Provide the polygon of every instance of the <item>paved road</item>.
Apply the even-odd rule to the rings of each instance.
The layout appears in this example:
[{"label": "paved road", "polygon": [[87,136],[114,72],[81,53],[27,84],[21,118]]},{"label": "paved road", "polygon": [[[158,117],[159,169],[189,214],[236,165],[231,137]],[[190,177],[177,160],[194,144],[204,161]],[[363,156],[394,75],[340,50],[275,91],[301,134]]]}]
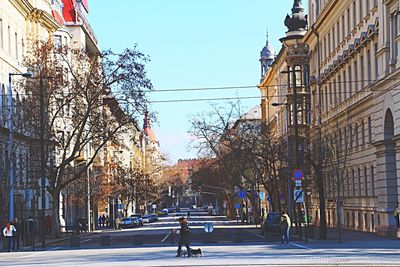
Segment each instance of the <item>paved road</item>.
[{"label": "paved road", "polygon": [[96,249],[64,250],[54,247],[52,251],[7,253],[1,254],[0,261],[0,266],[105,266],[109,267],[116,266],[237,266],[363,266],[400,266],[400,257],[398,248],[374,249],[341,248],[333,249],[315,249],[311,247],[305,247],[301,244],[293,243],[286,246],[275,243],[274,244],[262,245],[243,244],[234,246],[230,245],[193,245],[201,248],[204,253],[204,257],[182,258],[175,258],[176,248],[171,246],[157,247],[139,247]]},{"label": "paved road", "polygon": [[[180,227],[176,220],[181,214],[172,213],[165,217],[160,217],[159,221],[151,223],[145,223],[143,227],[139,227],[119,230],[108,230],[100,231],[87,235],[80,235],[81,248],[100,247],[102,236],[110,236],[111,240],[111,245],[120,247],[136,245],[157,244],[175,244],[178,239],[177,231]],[[206,212],[199,210],[191,210],[191,216],[189,220],[189,225],[192,231],[191,237],[191,241],[195,243],[230,243],[253,242],[263,242],[263,237],[259,235],[261,231],[254,226],[244,225],[238,225],[236,221],[229,220],[224,216],[209,216]],[[208,222],[212,222],[214,226],[213,234],[207,235],[204,230],[204,224]],[[52,247],[68,247],[70,243],[69,238],[65,240],[51,244]],[[279,237],[275,237],[277,240]]]}]

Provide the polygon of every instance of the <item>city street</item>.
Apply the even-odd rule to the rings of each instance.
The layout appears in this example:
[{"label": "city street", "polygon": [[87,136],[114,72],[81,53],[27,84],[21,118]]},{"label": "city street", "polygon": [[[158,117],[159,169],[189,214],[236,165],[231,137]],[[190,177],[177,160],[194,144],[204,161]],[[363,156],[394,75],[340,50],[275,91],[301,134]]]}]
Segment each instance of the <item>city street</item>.
[{"label": "city street", "polygon": [[[45,251],[24,251],[13,253],[2,253],[0,259],[0,266],[145,266],[278,266],[335,266],[339,265],[352,266],[400,266],[400,250],[398,241],[381,238],[371,235],[354,233],[354,240],[339,244],[334,240],[322,241],[310,239],[308,243],[301,241],[294,241],[287,245],[280,245],[279,236],[274,236],[272,241],[265,243],[257,228],[246,225],[237,225],[235,221],[229,221],[223,216],[210,216],[204,211],[191,211],[190,227],[193,229],[192,248],[201,248],[204,256],[189,258],[176,258],[176,235],[173,244],[171,244],[170,229],[178,229],[178,223],[174,220],[175,214],[160,218],[158,222],[146,224],[142,227],[122,230],[106,230],[88,234],[81,234],[81,248],[73,248],[69,247],[69,239],[50,244]],[[202,225],[207,222],[212,222],[216,227],[215,232],[207,239]],[[100,245],[100,236],[110,235],[111,239],[111,246],[104,247]]]}]

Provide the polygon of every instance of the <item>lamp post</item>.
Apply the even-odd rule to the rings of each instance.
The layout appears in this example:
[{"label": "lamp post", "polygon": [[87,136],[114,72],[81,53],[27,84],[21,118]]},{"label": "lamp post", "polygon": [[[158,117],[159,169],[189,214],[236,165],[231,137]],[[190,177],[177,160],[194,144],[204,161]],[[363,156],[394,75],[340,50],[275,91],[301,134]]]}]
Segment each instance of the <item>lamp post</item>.
[{"label": "lamp post", "polygon": [[272,103],[271,105],[276,107],[277,106],[285,106],[286,108],[286,113],[285,111],[286,117],[286,134],[287,150],[288,164],[287,169],[288,167],[288,181],[287,179],[288,187],[288,207],[289,215],[292,219],[292,196],[291,191],[292,193],[291,184],[290,167],[289,169],[290,162],[290,155],[289,136],[289,122],[288,107],[288,103],[286,102],[284,103]]},{"label": "lamp post", "polygon": [[13,109],[12,86],[12,77],[15,76],[21,76],[25,78],[29,78],[32,77],[32,73],[9,73],[9,82],[8,95],[9,117],[9,203],[9,220],[13,220],[14,218],[14,172],[13,145]]}]

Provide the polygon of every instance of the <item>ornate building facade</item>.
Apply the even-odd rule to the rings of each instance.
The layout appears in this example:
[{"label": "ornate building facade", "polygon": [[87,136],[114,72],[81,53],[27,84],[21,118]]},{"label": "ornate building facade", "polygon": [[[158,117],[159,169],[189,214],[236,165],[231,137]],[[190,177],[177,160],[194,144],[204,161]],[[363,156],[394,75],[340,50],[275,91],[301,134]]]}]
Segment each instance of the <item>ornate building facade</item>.
[{"label": "ornate building facade", "polygon": [[397,115],[399,98],[396,88],[398,84],[399,67],[398,38],[398,19],[399,1],[356,0],[352,1],[317,1],[313,0],[309,2],[310,11],[309,30],[304,40],[310,46],[311,64],[311,75],[316,78],[312,88],[312,105],[314,110],[320,111],[320,118],[313,118],[313,126],[324,128],[330,139],[335,141],[341,149],[345,149],[347,158],[340,166],[344,173],[338,184],[334,184],[335,179],[331,168],[327,167],[324,173],[327,202],[327,220],[330,227],[338,224],[335,215],[338,211],[332,200],[336,197],[340,198],[339,212],[342,218],[341,223],[345,228],[378,233],[382,235],[395,235],[398,230],[393,212],[399,200],[399,156],[398,127],[399,119]]}]

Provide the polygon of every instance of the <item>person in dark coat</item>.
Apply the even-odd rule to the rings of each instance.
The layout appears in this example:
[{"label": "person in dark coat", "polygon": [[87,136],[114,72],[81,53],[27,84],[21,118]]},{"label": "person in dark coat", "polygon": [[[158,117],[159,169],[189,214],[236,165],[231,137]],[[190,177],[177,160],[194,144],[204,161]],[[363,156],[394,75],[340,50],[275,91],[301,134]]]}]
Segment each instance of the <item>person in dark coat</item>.
[{"label": "person in dark coat", "polygon": [[12,222],[14,226],[16,231],[14,232],[13,237],[13,251],[19,251],[20,249],[20,240],[22,236],[22,227],[20,222],[18,218],[14,218],[14,221]]},{"label": "person in dark coat", "polygon": [[188,257],[191,257],[190,238],[190,228],[188,227],[187,220],[183,217],[182,217],[178,219],[178,220],[181,226],[179,236],[178,249],[176,257],[180,257],[181,255],[181,249],[182,245],[185,245],[186,249],[187,247]]}]

